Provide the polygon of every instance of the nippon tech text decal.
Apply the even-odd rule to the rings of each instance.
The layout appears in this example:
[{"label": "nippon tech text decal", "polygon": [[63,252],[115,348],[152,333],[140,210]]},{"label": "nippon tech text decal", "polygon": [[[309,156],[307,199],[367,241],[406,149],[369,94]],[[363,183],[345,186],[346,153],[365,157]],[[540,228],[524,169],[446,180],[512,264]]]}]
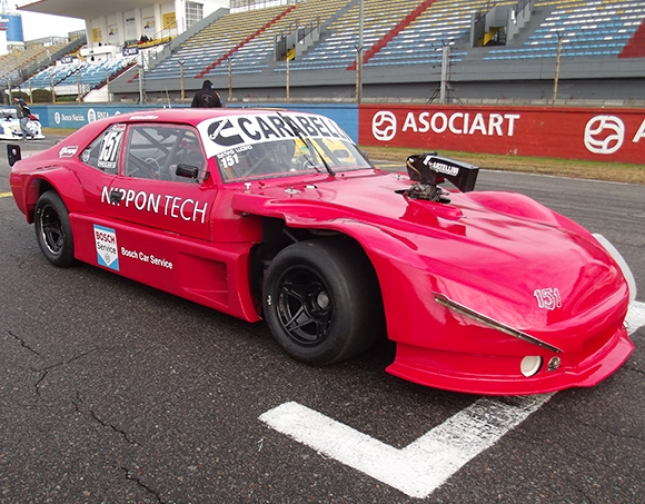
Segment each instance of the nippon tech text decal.
[{"label": "nippon tech text decal", "polygon": [[383,145],[431,150],[450,150],[474,152],[641,163],[645,163],[645,114],[642,110],[622,109],[613,111],[605,109],[538,107],[509,108],[444,106],[423,106],[415,107],[366,105],[359,108],[359,143],[365,145]]}]

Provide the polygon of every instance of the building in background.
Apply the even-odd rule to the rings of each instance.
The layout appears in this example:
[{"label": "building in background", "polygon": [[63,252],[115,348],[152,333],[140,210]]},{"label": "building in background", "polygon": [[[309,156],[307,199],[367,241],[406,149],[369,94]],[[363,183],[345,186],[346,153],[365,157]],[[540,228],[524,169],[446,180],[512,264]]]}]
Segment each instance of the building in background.
[{"label": "building in background", "polygon": [[2,0],[0,7],[0,55],[7,54],[12,48],[24,46],[24,42],[22,20],[20,13],[10,10],[7,0]]},{"label": "building in background", "polygon": [[123,47],[143,40],[147,41],[174,38],[219,8],[228,8],[228,0],[172,0],[164,2],[156,2],[149,0],[114,0],[107,2],[89,2],[85,0],[42,0],[20,7],[20,10],[70,17],[85,20],[88,51],[93,49],[95,54],[97,48],[106,46]]}]

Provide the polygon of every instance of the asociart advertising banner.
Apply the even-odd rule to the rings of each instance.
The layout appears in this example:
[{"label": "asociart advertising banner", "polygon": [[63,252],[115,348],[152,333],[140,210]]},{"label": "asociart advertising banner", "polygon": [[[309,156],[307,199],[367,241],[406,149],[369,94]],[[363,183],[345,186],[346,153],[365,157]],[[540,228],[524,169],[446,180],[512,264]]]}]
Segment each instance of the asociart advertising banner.
[{"label": "asociart advertising banner", "polygon": [[623,162],[645,164],[645,109],[605,109],[545,107],[515,107],[409,106],[363,105],[359,109],[359,143],[363,145],[402,147],[421,149],[426,151],[447,150],[501,154]]}]

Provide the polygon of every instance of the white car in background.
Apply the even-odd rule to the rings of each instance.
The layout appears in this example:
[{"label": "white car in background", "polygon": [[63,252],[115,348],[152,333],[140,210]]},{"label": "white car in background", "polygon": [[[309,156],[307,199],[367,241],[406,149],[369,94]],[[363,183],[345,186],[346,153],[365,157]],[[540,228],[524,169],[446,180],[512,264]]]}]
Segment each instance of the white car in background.
[{"label": "white car in background", "polygon": [[[0,140],[13,140],[20,139],[22,136],[19,119],[17,117],[17,111],[13,108],[0,108]],[[41,139],[45,138],[43,134],[41,125],[37,117],[32,114],[29,121],[26,126],[28,130],[32,132],[34,139]]]}]

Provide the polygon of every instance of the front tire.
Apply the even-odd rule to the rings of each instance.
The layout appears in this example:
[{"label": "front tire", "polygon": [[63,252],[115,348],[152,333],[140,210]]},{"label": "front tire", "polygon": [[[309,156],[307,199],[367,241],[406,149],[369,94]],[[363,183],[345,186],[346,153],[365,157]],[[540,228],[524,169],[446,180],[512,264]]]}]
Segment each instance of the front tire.
[{"label": "front tire", "polygon": [[263,306],[265,318],[274,337],[286,352],[297,360],[314,365],[331,364],[355,356],[368,348],[384,330],[383,313],[379,287],[373,268],[360,246],[348,240],[332,239],[319,239],[293,244],[282,250],[269,265],[264,284]]},{"label": "front tire", "polygon": [[68,210],[60,197],[55,191],[46,191],[40,196],[35,209],[35,228],[38,244],[44,256],[54,265],[60,267],[70,267],[76,262],[74,258],[74,243]]}]

